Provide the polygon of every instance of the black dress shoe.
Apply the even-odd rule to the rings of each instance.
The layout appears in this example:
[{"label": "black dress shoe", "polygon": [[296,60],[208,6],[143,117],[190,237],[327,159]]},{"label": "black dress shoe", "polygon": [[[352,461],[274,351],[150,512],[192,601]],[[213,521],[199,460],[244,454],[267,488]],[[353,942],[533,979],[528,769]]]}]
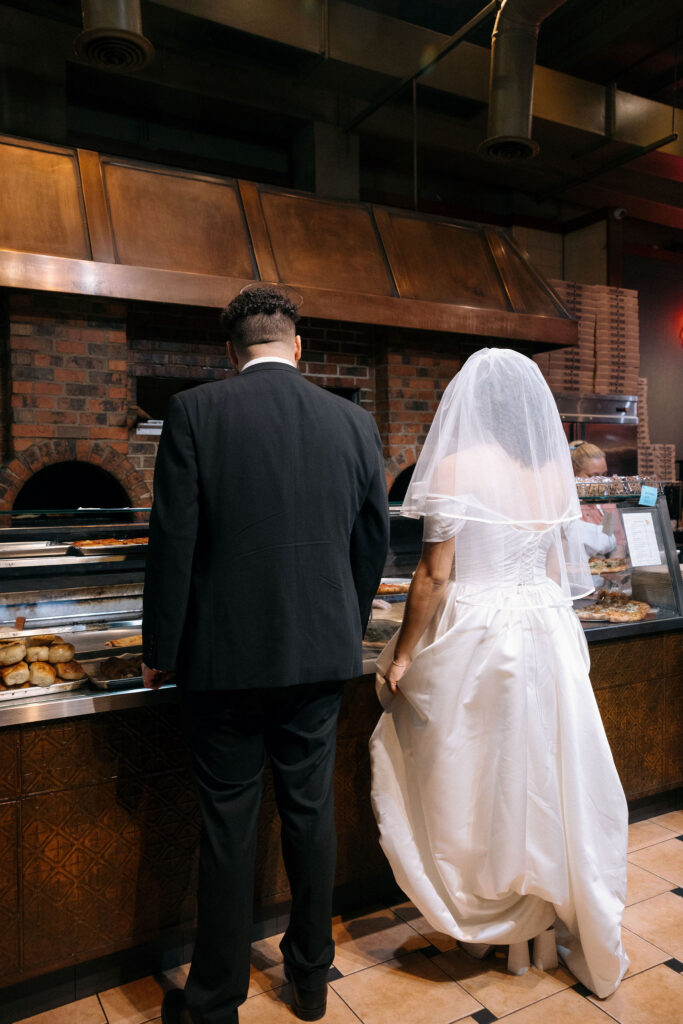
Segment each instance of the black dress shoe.
[{"label": "black dress shoe", "polygon": [[285,975],[291,985],[292,993],[292,1004],[294,1012],[299,1019],[305,1021],[316,1021],[322,1018],[326,1013],[327,995],[327,983],[314,989],[305,989],[300,987],[286,970]]},{"label": "black dress shoe", "polygon": [[162,1024],[193,1024],[193,1019],[189,1010],[187,1007],[183,990],[175,988],[166,993],[163,999],[161,1009],[161,1020]]}]

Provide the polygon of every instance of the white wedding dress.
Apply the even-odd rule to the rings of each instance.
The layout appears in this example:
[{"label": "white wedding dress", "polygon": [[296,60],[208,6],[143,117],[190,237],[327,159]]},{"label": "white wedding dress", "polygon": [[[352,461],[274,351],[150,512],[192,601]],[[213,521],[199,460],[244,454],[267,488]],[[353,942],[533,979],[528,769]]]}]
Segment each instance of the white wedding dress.
[{"label": "white wedding dress", "polygon": [[[456,552],[457,578],[449,583],[432,622],[413,653],[413,661],[399,683],[400,695],[379,694],[390,711],[381,717],[371,741],[373,771],[372,798],[384,850],[401,888],[435,929],[469,943],[510,944],[531,938],[555,923],[559,953],[576,978],[603,998],[615,990],[629,963],[619,936],[626,889],[627,809],[589,679],[589,655],[583,631],[569,599],[548,575],[549,553],[558,542],[558,525],[538,530],[463,520],[457,523]],[[379,673],[388,670],[395,637],[377,660]]]}]

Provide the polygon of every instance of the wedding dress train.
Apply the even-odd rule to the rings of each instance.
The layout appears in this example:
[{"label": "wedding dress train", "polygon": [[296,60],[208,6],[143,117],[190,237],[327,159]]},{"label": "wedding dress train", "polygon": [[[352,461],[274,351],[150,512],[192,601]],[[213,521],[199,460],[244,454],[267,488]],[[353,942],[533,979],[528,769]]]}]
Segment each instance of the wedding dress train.
[{"label": "wedding dress train", "polygon": [[[548,575],[549,553],[557,540],[557,525],[539,531],[470,521],[459,523],[456,545],[457,578],[447,586],[436,615],[413,653],[413,661],[399,683],[399,695],[380,694],[390,713],[383,714],[370,742],[373,767],[372,797],[383,848],[401,888],[435,929],[470,943],[513,944],[535,937],[554,924],[560,955],[577,978],[601,998],[613,992],[629,965],[619,936],[626,889],[627,814],[625,800],[590,683],[587,643],[570,601]],[[395,638],[378,658],[378,673],[386,672],[391,661]],[[504,531],[504,545],[487,543],[493,531]],[[490,553],[505,550],[502,563]],[[551,962],[547,948],[539,961]]]}]

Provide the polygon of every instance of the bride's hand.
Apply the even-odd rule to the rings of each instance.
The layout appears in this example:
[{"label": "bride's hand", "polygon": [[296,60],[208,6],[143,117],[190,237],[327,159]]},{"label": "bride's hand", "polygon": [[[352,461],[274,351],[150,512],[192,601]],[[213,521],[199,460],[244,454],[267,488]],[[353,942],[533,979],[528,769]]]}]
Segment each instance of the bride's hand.
[{"label": "bride's hand", "polygon": [[394,696],[398,691],[398,684],[400,680],[410,664],[410,658],[401,657],[394,659],[385,675],[386,681],[391,691]]}]

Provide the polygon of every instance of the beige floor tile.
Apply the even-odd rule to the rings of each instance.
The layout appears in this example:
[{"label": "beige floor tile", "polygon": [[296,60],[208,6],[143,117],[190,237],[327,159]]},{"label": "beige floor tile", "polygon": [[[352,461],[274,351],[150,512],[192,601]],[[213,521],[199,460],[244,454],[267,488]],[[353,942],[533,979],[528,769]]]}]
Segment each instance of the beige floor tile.
[{"label": "beige floor tile", "polygon": [[190,963],[169,969],[162,973],[165,980],[164,988],[167,990],[172,987],[184,989],[187,981],[187,977],[189,973]]},{"label": "beige floor tile", "polygon": [[251,952],[250,979],[248,997],[283,986],[285,980],[283,958],[279,946],[283,933],[252,943]]},{"label": "beige floor tile", "polygon": [[525,975],[517,976],[508,973],[506,969],[507,956],[504,952],[500,956],[490,955],[482,960],[477,960],[457,949],[434,957],[434,963],[439,966],[496,1016],[500,1017],[574,985],[577,980],[562,966],[552,971],[544,972],[531,968]]},{"label": "beige floor tile", "polygon": [[677,810],[654,817],[650,821],[664,827],[669,828],[678,834],[683,834],[683,810]]},{"label": "beige floor tile", "polygon": [[390,910],[386,909],[348,920],[335,919],[333,923],[333,936],[336,947],[334,965],[344,975],[384,962],[403,954],[427,946],[429,942],[405,922],[398,920]]},{"label": "beige floor tile", "polygon": [[394,907],[392,908],[396,914],[418,932],[430,943],[442,952],[448,949],[455,949],[459,942],[451,935],[446,935],[442,932],[435,932],[427,920],[413,904],[409,902],[407,911],[404,904],[402,913]]},{"label": "beige floor tile", "polygon": [[504,1018],[506,1024],[610,1024],[609,1017],[586,999],[570,989],[556,994],[515,1012]]},{"label": "beige floor tile", "polygon": [[105,1012],[108,1024],[144,1024],[160,1015],[161,1003],[168,986],[164,987],[158,978],[152,976],[101,992],[99,997]]},{"label": "beige floor tile", "polygon": [[[288,985],[278,989],[274,989],[249,998],[239,1009],[240,1024],[292,1024],[295,1020],[291,1006],[291,989]],[[357,1017],[334,991],[328,989],[327,1013],[324,1018],[324,1024],[359,1024]]]},{"label": "beige floor tile", "polygon": [[[674,888],[674,883],[631,862],[629,855],[626,901],[626,907]],[[655,847],[649,847],[637,852],[634,856],[647,852],[653,849],[659,849],[659,845]]]},{"label": "beige floor tile", "polygon": [[623,923],[626,928],[676,958],[683,959],[683,898],[673,893],[668,892],[626,908],[624,912]]},{"label": "beige floor tile", "polygon": [[430,960],[418,953],[413,953],[338,980],[332,983],[333,988],[365,1024],[448,1024],[481,1010],[481,1004],[470,995]]},{"label": "beige floor tile", "polygon": [[651,819],[632,824],[628,828],[628,853],[653,844],[663,842],[671,838],[670,834],[670,830],[659,824],[654,823]]},{"label": "beige floor tile", "polygon": [[632,978],[624,980],[614,994],[599,1002],[600,1007],[622,1024],[673,1024],[683,1018],[683,976],[664,966],[657,966]]},{"label": "beige floor tile", "polygon": [[630,961],[630,965],[625,977],[630,977],[670,959],[670,954],[666,952],[625,928],[622,928],[622,939],[625,949]]},{"label": "beige floor tile", "polygon": [[101,1006],[96,996],[91,996],[86,998],[24,1019],[16,1024],[105,1024],[106,1018]]},{"label": "beige floor tile", "polygon": [[629,862],[637,865],[671,882],[673,886],[683,886],[683,842],[674,837],[665,842],[641,849],[629,855]]}]

